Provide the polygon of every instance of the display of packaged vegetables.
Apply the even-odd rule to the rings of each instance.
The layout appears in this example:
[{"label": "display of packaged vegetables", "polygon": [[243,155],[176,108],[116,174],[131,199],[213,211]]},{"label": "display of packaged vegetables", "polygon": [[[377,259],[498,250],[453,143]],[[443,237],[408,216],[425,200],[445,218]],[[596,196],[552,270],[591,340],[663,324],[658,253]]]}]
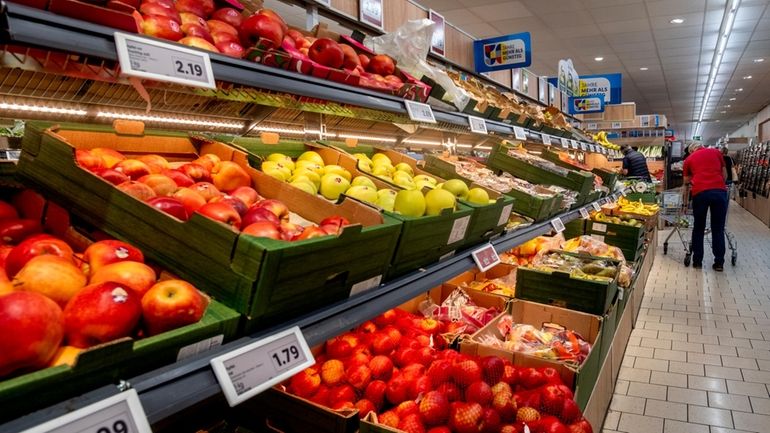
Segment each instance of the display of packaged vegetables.
[{"label": "display of packaged vegetables", "polygon": [[552,251],[536,259],[530,267],[546,272],[557,271],[568,273],[573,277],[588,280],[601,281],[605,281],[609,282],[613,280],[618,272],[617,265],[613,262],[563,254],[558,251]]},{"label": "display of packaged vegetables", "polygon": [[565,242],[562,249],[569,252],[586,254],[597,257],[605,257],[625,262],[625,258],[620,248],[606,244],[606,243],[588,235],[583,235],[571,239]]},{"label": "display of packaged vegetables", "polygon": [[486,167],[473,161],[459,160],[455,161],[445,160],[453,163],[457,169],[458,174],[471,180],[478,184],[503,193],[507,192],[514,189],[541,198],[550,198],[558,194],[552,189],[536,185],[522,179],[517,178],[508,173],[504,173],[501,175],[495,175],[493,171]]},{"label": "display of packaged vegetables", "polygon": [[509,220],[505,228],[509,230],[523,228],[529,226],[533,223],[533,219],[519,214],[515,212],[512,212],[509,218]]},{"label": "display of packaged vegetables", "polygon": [[540,236],[530,240],[504,253],[500,254],[500,258],[503,263],[515,265],[526,265],[532,263],[539,254],[554,249],[559,249],[566,239],[560,234],[557,235],[552,237]]},{"label": "display of packaged vegetables", "polygon": [[548,189],[555,191],[562,195],[563,199],[562,200],[561,208],[568,210],[577,203],[578,199],[579,193],[576,191],[561,187],[557,186],[549,186]]},{"label": "display of packaged vegetables", "polygon": [[469,283],[461,285],[461,288],[465,288],[509,297],[515,297],[516,273],[516,268],[513,268],[509,274],[503,277],[478,281],[469,282]]}]

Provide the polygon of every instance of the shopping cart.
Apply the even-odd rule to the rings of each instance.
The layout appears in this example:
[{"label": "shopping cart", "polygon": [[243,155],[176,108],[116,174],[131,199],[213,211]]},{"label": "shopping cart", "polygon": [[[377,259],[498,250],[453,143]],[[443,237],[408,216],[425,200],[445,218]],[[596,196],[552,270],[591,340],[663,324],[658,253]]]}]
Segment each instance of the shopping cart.
[{"label": "shopping cart", "polygon": [[[668,247],[670,239],[676,234],[679,238],[682,244],[685,255],[683,262],[685,266],[689,266],[692,258],[691,230],[694,224],[694,217],[692,211],[691,202],[686,206],[683,205],[681,187],[664,191],[661,195],[660,212],[660,216],[672,229],[664,241],[663,248],[664,255],[668,253]],[[734,267],[737,263],[738,248],[737,241],[732,233],[725,228],[725,235],[728,247],[731,253],[731,263]],[[709,224],[710,218],[710,212],[707,217],[706,225],[705,238],[706,242],[711,243]]]}]

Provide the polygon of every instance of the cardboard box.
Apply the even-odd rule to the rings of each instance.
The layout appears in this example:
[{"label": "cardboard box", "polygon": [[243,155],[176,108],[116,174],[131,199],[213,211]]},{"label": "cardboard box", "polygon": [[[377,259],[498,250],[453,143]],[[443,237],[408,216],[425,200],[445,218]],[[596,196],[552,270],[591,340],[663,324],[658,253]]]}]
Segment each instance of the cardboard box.
[{"label": "cardboard box", "polygon": [[461,342],[461,352],[481,356],[496,355],[512,361],[514,365],[529,367],[553,367],[559,372],[564,382],[575,389],[575,399],[581,409],[585,408],[597,377],[600,363],[602,336],[602,317],[556,307],[526,301],[516,300],[510,303],[509,310],[514,322],[528,324],[539,328],[543,323],[556,323],[578,333],[593,345],[591,351],[580,367],[563,362],[542,358],[485,345],[481,343],[483,337],[488,336],[500,339],[501,337],[496,325],[502,317],[501,315],[476,333],[472,337]]},{"label": "cardboard box", "polygon": [[[246,153],[221,143],[205,139],[190,138],[182,134],[157,131],[149,132],[117,133],[108,127],[72,124],[48,129],[46,124],[28,124],[19,169],[21,175],[45,189],[57,191],[72,211],[111,235],[134,243],[155,260],[177,271],[181,276],[246,316],[248,330],[286,319],[348,297],[353,286],[359,282],[382,278],[394,253],[401,227],[400,222],[354,200],[333,203],[297,190],[250,167]],[[242,235],[228,226],[195,213],[187,222],[182,222],[124,193],[102,179],[78,166],[74,159],[74,150],[109,146],[132,156],[154,153],[164,155],[175,161],[194,160],[198,154],[211,153],[240,164],[251,177],[255,188],[263,197],[281,200],[292,210],[304,218],[316,223],[331,215],[340,215],[352,222],[339,236],[327,236],[292,242]]]},{"label": "cardboard box", "polygon": [[[482,272],[477,269],[465,272],[447,281],[444,285],[458,287],[469,284],[476,281],[485,281],[505,277],[509,275],[516,270],[517,266],[505,263],[501,263],[490,269],[485,272]],[[493,294],[472,289],[468,292],[488,294],[495,296],[502,296],[507,298],[507,296],[500,294]]]}]

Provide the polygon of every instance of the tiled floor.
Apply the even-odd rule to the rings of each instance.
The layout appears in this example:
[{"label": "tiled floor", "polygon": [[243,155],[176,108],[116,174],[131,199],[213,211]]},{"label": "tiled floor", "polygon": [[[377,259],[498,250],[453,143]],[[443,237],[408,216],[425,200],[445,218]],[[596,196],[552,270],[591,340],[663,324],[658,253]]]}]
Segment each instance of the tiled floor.
[{"label": "tiled floor", "polygon": [[682,263],[684,255],[680,244],[671,240],[668,255],[662,255],[662,243],[666,233],[661,233],[655,264],[647,285],[640,315],[627,349],[610,409],[605,420],[603,433],[719,433],[770,432],[770,262],[770,230],[742,208],[731,202],[727,228],[734,233],[738,242],[738,266],[733,267],[727,264],[724,273],[714,273],[708,244],[703,270],[686,269]]}]

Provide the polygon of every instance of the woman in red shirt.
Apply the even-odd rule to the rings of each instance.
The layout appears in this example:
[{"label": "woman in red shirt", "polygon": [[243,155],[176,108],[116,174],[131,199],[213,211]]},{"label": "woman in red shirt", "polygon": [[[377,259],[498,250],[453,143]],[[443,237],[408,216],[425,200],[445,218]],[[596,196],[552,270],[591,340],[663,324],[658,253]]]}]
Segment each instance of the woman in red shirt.
[{"label": "woman in red shirt", "polygon": [[684,184],[684,202],[687,203],[687,198],[691,193],[694,221],[691,244],[692,254],[692,263],[694,268],[701,268],[704,254],[704,235],[707,212],[711,211],[712,252],[714,256],[713,269],[719,272],[723,271],[725,248],[725,226],[728,203],[725,180],[727,175],[724,159],[720,151],[716,149],[705,148],[699,143],[694,143],[689,146],[690,155],[685,159],[683,168]]}]

